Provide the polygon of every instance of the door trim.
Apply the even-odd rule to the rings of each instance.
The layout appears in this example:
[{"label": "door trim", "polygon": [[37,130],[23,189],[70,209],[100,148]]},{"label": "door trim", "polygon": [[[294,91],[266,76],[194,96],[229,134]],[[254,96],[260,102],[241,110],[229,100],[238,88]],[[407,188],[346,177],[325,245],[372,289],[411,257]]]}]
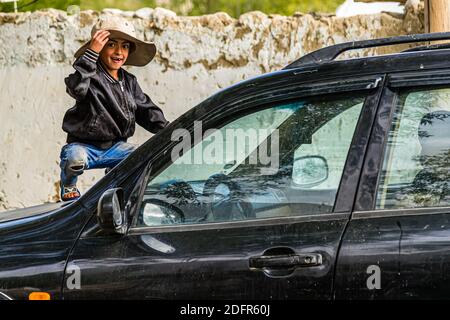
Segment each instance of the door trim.
[{"label": "door trim", "polygon": [[378,90],[370,94],[366,98],[358,120],[350,146],[336,197],[334,212],[344,212],[351,211],[353,208],[363,167],[366,153],[369,146],[369,140],[372,133],[372,128],[375,121],[386,79],[385,76],[380,77],[378,83],[381,83]]},{"label": "door trim", "polygon": [[237,228],[255,227],[266,226],[291,224],[309,222],[325,221],[348,220],[350,216],[350,212],[344,213],[326,213],[314,215],[292,216],[276,218],[271,218],[247,220],[219,222],[211,222],[200,224],[185,224],[165,226],[145,227],[133,227],[128,231],[128,235],[153,234],[159,233],[176,232],[196,231],[207,230],[219,230]]},{"label": "door trim", "polygon": [[407,216],[428,215],[433,215],[450,213],[450,207],[427,207],[425,208],[411,208],[399,209],[379,210],[361,211],[357,211],[353,212],[352,216],[352,220],[357,220],[373,218],[401,217]]}]

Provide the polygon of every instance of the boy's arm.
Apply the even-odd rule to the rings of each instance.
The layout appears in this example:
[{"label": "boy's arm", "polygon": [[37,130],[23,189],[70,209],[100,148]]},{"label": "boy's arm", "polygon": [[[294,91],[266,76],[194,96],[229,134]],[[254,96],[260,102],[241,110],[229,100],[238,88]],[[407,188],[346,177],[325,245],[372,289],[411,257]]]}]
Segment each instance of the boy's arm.
[{"label": "boy's arm", "polygon": [[66,92],[71,96],[78,101],[82,101],[86,97],[89,87],[91,78],[96,74],[97,67],[96,63],[100,54],[88,48],[85,53],[75,60],[73,66],[76,71],[65,78]]},{"label": "boy's arm", "polygon": [[152,102],[152,101],[142,90],[135,79],[134,93],[134,97],[137,105],[136,114],[136,122],[148,131],[152,133],[157,133],[170,123],[166,120],[162,110]]}]

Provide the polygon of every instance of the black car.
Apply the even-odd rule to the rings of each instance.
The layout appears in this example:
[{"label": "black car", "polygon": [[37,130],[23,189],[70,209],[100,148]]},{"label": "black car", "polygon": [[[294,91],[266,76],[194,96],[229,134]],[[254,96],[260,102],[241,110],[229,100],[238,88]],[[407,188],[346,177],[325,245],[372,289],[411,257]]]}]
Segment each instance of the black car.
[{"label": "black car", "polygon": [[346,299],[450,298],[450,195],[448,183],[450,176],[450,50],[448,44],[420,45],[400,53],[363,58],[336,60],[337,55],[349,50],[397,44],[416,43],[450,39],[450,33],[437,33],[346,43],[324,48],[303,57],[283,69],[242,82],[217,93],[183,115],[137,149],[75,202],[47,204],[0,214],[0,299]]}]

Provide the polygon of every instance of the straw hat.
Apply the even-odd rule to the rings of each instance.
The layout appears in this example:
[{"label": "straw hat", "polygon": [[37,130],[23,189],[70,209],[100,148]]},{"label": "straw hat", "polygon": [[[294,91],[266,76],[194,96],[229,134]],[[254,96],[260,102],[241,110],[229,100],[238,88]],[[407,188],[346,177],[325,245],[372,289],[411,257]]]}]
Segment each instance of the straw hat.
[{"label": "straw hat", "polygon": [[[135,46],[134,50],[130,52],[127,59],[124,64],[127,65],[140,66],[144,66],[152,60],[156,53],[156,47],[154,43],[141,41],[142,40],[137,39],[135,30],[133,24],[125,19],[118,17],[107,16],[109,17],[100,18],[98,22],[93,27],[91,31],[91,38],[99,29],[108,30],[110,33],[109,39],[123,39],[132,42]],[[90,41],[80,47],[75,54],[75,58],[77,58],[83,54],[90,45]]]}]

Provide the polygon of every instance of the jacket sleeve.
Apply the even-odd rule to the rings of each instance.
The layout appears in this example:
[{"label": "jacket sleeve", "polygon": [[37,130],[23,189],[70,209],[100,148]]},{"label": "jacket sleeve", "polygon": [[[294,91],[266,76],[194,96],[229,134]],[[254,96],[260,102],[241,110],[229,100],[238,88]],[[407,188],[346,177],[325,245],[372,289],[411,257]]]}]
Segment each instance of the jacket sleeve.
[{"label": "jacket sleeve", "polygon": [[136,79],[135,78],[134,95],[135,101],[137,106],[136,113],[136,122],[148,131],[152,133],[157,133],[169,124],[169,121],[166,120],[162,110],[152,102],[148,95],[145,94],[140,87]]},{"label": "jacket sleeve", "polygon": [[96,63],[98,59],[99,54],[92,50],[87,49],[84,54],[75,60],[73,66],[76,71],[65,78],[66,92],[72,97],[78,101],[82,101],[86,97],[89,87],[91,78],[96,74],[97,67]]}]

